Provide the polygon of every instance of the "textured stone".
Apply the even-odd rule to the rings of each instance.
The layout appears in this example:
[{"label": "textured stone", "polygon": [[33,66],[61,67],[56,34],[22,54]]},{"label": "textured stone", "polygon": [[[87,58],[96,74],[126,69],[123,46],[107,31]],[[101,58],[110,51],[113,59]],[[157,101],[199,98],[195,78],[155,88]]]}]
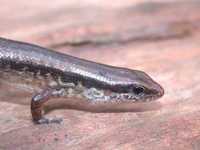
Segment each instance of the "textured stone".
[{"label": "textured stone", "polygon": [[[200,4],[198,0],[186,1],[142,1],[126,0],[122,6],[118,0],[116,4],[105,1],[94,1],[86,0],[81,3],[78,1],[70,2],[62,0],[54,2],[36,0],[31,2],[23,0],[10,2],[1,0],[2,6],[0,13],[1,22],[0,27],[1,36],[18,40],[26,41],[39,44],[66,53],[76,56],[107,64],[138,69],[143,70],[149,74],[165,88],[165,96],[156,102],[145,104],[136,104],[135,108],[135,112],[127,113],[92,113],[66,109],[55,109],[47,114],[47,116],[56,116],[64,118],[64,122],[60,125],[35,125],[31,123],[30,109],[30,99],[31,95],[23,92],[14,87],[2,87],[0,84],[1,91],[0,100],[0,149],[31,149],[35,150],[44,149],[57,149],[61,150],[70,149],[115,149],[120,150],[129,149],[133,150],[178,149],[184,150],[193,149],[200,149],[200,84],[200,72],[199,68],[200,64],[200,16],[199,8]],[[53,105],[59,106],[60,100],[53,99],[49,107],[54,108]]]}]

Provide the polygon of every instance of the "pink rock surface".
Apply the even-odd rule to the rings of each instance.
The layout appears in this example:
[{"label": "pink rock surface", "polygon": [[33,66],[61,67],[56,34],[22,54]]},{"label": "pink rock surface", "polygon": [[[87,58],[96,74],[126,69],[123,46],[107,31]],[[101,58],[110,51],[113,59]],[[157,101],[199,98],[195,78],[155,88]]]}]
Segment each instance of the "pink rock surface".
[{"label": "pink rock surface", "polygon": [[[27,1],[13,1],[12,3],[4,2],[0,15],[1,20],[0,29],[1,36],[18,40],[26,41],[39,44],[47,47],[56,49],[58,51],[91,60],[112,65],[143,70],[149,74],[165,88],[165,96],[156,102],[145,104],[136,104],[135,109],[137,111],[130,113],[92,113],[66,109],[55,109],[47,114],[47,116],[54,116],[63,117],[65,121],[60,125],[35,125],[31,122],[30,107],[29,105],[31,96],[28,92],[20,91],[14,87],[3,87],[0,85],[1,90],[0,95],[0,149],[31,149],[35,150],[44,149],[56,149],[63,150],[70,149],[74,150],[81,149],[112,149],[122,150],[126,149],[137,150],[151,150],[160,149],[164,150],[173,149],[179,150],[200,149],[200,72],[199,68],[200,64],[200,24],[199,1],[182,1],[172,2],[164,1],[140,2],[126,0],[123,5],[111,5],[102,0],[101,5],[97,5],[97,1],[92,2],[87,0],[81,5],[77,0],[73,3],[60,1],[46,5],[48,1],[35,1],[30,3]],[[54,99],[49,107],[57,106],[60,100]]]}]

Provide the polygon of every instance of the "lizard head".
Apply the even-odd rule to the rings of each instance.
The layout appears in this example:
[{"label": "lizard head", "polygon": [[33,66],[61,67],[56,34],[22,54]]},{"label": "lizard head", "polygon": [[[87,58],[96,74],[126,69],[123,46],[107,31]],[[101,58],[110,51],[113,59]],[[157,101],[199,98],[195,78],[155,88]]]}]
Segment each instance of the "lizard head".
[{"label": "lizard head", "polygon": [[143,102],[148,101],[155,100],[163,96],[164,94],[164,89],[148,75],[144,72],[135,70],[128,70],[128,72],[124,73],[126,76],[127,83],[121,84],[123,85],[116,86],[113,88],[113,92],[114,91],[121,94],[115,94],[116,98],[122,99],[126,100],[126,99],[134,101],[141,101]]},{"label": "lizard head", "polygon": [[145,102],[155,100],[163,96],[164,94],[164,89],[148,75],[142,71],[125,69],[122,69],[117,71],[117,73],[115,73],[115,72],[110,75],[114,81],[115,84],[111,85],[105,90],[106,89],[91,88],[87,90],[86,97],[89,99],[103,101],[119,101],[140,102]]}]

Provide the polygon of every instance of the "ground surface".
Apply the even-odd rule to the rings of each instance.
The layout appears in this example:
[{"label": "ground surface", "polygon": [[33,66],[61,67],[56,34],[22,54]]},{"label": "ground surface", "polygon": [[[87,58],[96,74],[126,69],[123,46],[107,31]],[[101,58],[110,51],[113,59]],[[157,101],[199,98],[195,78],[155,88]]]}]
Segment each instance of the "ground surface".
[{"label": "ground surface", "polygon": [[105,113],[99,114],[70,110],[55,110],[50,112],[47,116],[57,116],[65,118],[63,124],[59,125],[32,125],[29,107],[30,100],[30,96],[20,96],[14,92],[18,90],[14,87],[6,88],[1,86],[0,119],[0,149],[32,149],[36,150],[43,149],[57,149],[61,150],[72,149],[76,150],[83,149],[110,149],[122,150],[126,149],[137,150],[151,150],[159,149],[165,150],[169,149],[184,150],[192,149],[196,150],[200,149],[200,47],[200,1],[196,0],[186,1],[188,0],[167,1],[155,0],[147,1],[126,0],[122,3],[118,0],[114,4],[105,0],[100,1],[96,0],[89,0],[68,2],[63,0],[58,1],[38,0],[32,1],[20,0],[12,1],[0,0],[1,9],[0,10],[0,36],[34,43],[76,56],[91,60],[113,65],[138,69],[143,70],[149,74],[165,88],[165,96],[157,102],[146,104],[136,105],[136,111],[131,113]]}]

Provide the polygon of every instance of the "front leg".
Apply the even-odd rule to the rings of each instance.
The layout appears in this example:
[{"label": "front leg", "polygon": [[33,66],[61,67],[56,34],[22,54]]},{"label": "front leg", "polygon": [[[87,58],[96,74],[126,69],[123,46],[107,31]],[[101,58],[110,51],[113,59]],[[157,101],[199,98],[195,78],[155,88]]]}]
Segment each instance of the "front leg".
[{"label": "front leg", "polygon": [[54,88],[50,87],[37,94],[32,98],[31,103],[31,108],[32,118],[34,122],[34,123],[39,124],[57,123],[59,123],[63,120],[59,118],[47,119],[49,118],[44,118],[42,115],[43,107],[44,103],[48,101],[51,97],[58,97],[63,95],[64,93],[64,89],[62,88]]}]

